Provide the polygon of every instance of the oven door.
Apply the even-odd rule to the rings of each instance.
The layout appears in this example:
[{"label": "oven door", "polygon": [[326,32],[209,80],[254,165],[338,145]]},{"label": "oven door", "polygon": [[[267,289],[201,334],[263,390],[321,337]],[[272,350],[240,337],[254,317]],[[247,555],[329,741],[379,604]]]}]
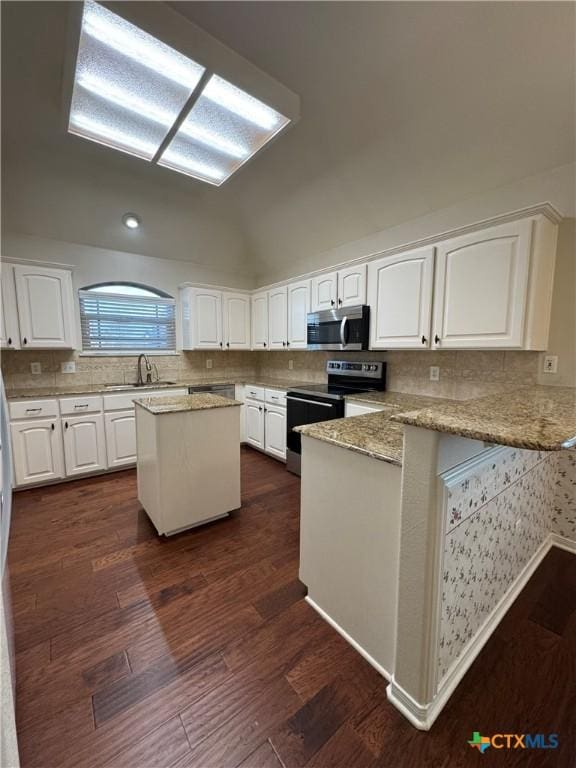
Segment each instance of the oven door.
[{"label": "oven door", "polygon": [[312,396],[306,396],[288,392],[287,399],[287,468],[296,474],[300,474],[301,434],[293,431],[294,427],[340,418],[344,416],[344,400],[329,401],[316,399]]},{"label": "oven door", "polygon": [[322,350],[367,350],[369,345],[369,322],[370,308],[366,304],[353,307],[348,307],[311,313],[307,317],[307,348]]}]

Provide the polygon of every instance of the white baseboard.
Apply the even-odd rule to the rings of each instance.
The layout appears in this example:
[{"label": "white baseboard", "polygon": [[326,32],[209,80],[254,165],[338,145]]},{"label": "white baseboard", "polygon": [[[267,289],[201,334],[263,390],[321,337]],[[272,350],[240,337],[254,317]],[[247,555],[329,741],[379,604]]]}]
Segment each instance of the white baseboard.
[{"label": "white baseboard", "polygon": [[391,674],[381,665],[360,645],[310,597],[306,596],[305,601],[331,626],[361,655],[362,655],[369,664],[387,680],[391,681]]},{"label": "white baseboard", "polygon": [[576,541],[572,540],[560,535],[561,534],[551,533],[550,537],[552,545],[565,550],[572,553],[576,553]]},{"label": "white baseboard", "polygon": [[434,698],[428,704],[420,704],[393,679],[387,689],[388,700],[419,730],[429,730],[440,713],[496,628],[544,558],[553,545],[560,546],[576,553],[576,544],[551,533],[536,551],[501,599],[497,606],[482,624],[475,637],[468,645],[463,653],[457,660],[442,681]]}]

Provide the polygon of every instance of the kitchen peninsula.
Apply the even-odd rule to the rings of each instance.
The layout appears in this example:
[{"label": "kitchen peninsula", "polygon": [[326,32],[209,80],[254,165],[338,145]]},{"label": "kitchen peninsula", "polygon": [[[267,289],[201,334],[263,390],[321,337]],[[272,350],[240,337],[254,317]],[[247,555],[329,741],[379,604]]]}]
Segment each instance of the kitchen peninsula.
[{"label": "kitchen peninsula", "polygon": [[137,468],[138,498],[159,534],[170,535],[225,516],[240,506],[240,402],[212,394],[194,394],[160,398],[153,397],[136,400]]},{"label": "kitchen peninsula", "polygon": [[354,395],[354,402],[379,407],[379,412],[298,428],[302,436],[301,579],[309,588],[308,601],[389,680],[388,698],[419,728],[428,730],[492,632],[552,545],[576,552],[575,490],[561,487],[566,465],[575,463],[576,427],[576,389],[555,387],[528,387],[461,402],[413,398],[389,392]]}]

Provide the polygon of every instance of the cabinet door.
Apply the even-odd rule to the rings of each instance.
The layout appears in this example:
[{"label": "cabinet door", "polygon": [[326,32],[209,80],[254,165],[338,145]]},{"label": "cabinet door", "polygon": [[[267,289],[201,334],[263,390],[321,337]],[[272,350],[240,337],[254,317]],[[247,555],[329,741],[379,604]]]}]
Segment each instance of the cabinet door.
[{"label": "cabinet door", "polygon": [[371,308],[371,348],[393,349],[426,348],[430,346],[430,326],[433,284],[434,248],[429,247],[383,258],[368,264],[368,302]]},{"label": "cabinet door", "polygon": [[105,429],[107,460],[108,467],[112,468],[136,464],[136,437],[135,414],[133,409],[126,411],[120,411],[105,414]]},{"label": "cabinet door", "polygon": [[384,407],[378,406],[379,405],[364,404],[346,401],[345,406],[345,417],[350,417],[372,413],[384,410]]},{"label": "cabinet door", "polygon": [[307,348],[307,316],[310,311],[311,297],[311,280],[306,280],[288,285],[288,346],[297,349]]},{"label": "cabinet door", "polygon": [[265,451],[270,454],[281,459],[286,459],[286,409],[278,407],[265,406]]},{"label": "cabinet door", "polygon": [[288,339],[287,291],[287,287],[283,286],[272,290],[268,292],[268,317],[269,321],[268,340],[270,349],[286,349]]},{"label": "cabinet door", "polygon": [[43,419],[18,422],[12,422],[11,428],[14,468],[16,484],[20,486],[62,478],[64,474],[64,468],[60,419]]},{"label": "cabinet door", "polygon": [[193,337],[194,347],[198,349],[219,349],[223,348],[222,329],[222,292],[213,290],[193,289],[192,319],[194,332]]},{"label": "cabinet door", "polygon": [[366,280],[367,266],[365,264],[340,270],[338,271],[338,307],[362,305],[366,304]]},{"label": "cabinet door", "polygon": [[20,349],[20,344],[19,329],[17,311],[16,294],[14,278],[14,271],[11,265],[3,264],[1,272],[0,313],[0,347],[8,349]]},{"label": "cabinet door", "polygon": [[251,345],[250,330],[250,297],[245,294],[223,293],[223,300],[224,322],[224,341],[226,349],[250,349]]},{"label": "cabinet door", "polygon": [[264,405],[255,401],[245,400],[245,439],[247,443],[262,450],[264,449]]},{"label": "cabinet door", "polygon": [[73,348],[75,339],[74,324],[74,301],[71,274],[68,270],[62,270],[15,265],[14,270],[18,308],[19,325],[22,348],[26,349],[43,348]]},{"label": "cabinet door", "polygon": [[323,274],[312,278],[312,311],[318,311],[335,308],[337,300],[337,294],[338,272]]},{"label": "cabinet door", "polygon": [[106,452],[104,430],[104,422],[102,413],[82,416],[64,417],[63,422],[64,451],[66,475],[70,476],[91,472],[106,470]]},{"label": "cabinet door", "polygon": [[268,293],[265,292],[252,295],[252,349],[266,349],[268,346]]},{"label": "cabinet door", "polygon": [[524,327],[530,257],[532,221],[527,220],[488,228],[478,232],[451,239],[438,245],[437,253],[434,306],[433,343],[438,348],[519,348],[523,347]]}]

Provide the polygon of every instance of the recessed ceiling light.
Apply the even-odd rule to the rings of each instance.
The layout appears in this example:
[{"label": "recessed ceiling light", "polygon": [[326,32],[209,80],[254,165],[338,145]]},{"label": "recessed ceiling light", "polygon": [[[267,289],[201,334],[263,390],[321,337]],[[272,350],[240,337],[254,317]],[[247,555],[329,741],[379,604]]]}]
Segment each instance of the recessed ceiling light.
[{"label": "recessed ceiling light", "polygon": [[132,213],[127,213],[123,215],[122,220],[125,226],[130,229],[137,229],[140,225],[140,218],[136,214]]},{"label": "recessed ceiling light", "polygon": [[[290,122],[290,118],[220,76],[215,72],[172,48],[135,25],[92,0],[85,0],[69,120],[68,132],[219,186]],[[236,58],[242,69],[242,59],[229,50],[229,55]],[[202,49],[204,54],[214,41],[209,40]]]}]

